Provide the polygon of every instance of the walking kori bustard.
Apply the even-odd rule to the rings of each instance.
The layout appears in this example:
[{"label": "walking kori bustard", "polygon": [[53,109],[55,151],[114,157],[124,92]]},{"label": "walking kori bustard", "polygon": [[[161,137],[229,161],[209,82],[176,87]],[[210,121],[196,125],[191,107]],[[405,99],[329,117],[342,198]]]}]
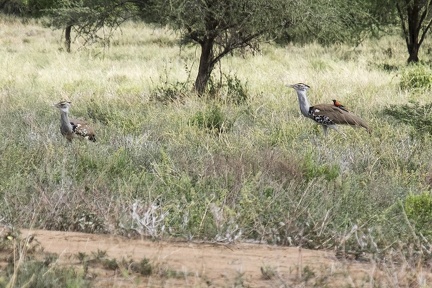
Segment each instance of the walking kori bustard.
[{"label": "walking kori bustard", "polygon": [[61,118],[60,117],[61,122],[60,127],[61,134],[70,142],[71,142],[73,138],[82,138],[87,139],[91,141],[96,142],[96,137],[93,128],[89,126],[86,122],[81,120],[69,118],[69,109],[71,106],[71,102],[63,100],[56,104],[53,105],[60,110]]},{"label": "walking kori bustard", "polygon": [[296,90],[300,107],[301,112],[304,116],[313,120],[322,126],[324,131],[325,136],[327,136],[328,128],[331,128],[337,131],[337,125],[346,125],[362,127],[366,129],[371,134],[371,130],[365,121],[358,116],[350,112],[344,107],[339,107],[336,103],[332,104],[319,104],[312,106],[310,106],[307,96],[307,90],[311,87],[303,83],[299,83],[297,84],[287,85],[295,90]]}]

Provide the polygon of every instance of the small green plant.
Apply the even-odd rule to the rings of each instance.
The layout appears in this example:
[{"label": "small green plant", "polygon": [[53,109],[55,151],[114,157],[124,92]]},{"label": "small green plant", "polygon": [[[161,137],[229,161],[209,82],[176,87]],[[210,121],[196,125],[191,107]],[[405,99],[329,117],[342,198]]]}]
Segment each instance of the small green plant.
[{"label": "small green plant", "polygon": [[245,284],[245,272],[243,272],[237,271],[237,273],[234,280],[234,287],[243,287],[247,286]]},{"label": "small green plant", "polygon": [[303,166],[304,176],[309,180],[311,180],[318,177],[324,177],[327,181],[331,181],[336,179],[339,175],[340,171],[339,166],[335,164],[327,163],[321,164],[315,161],[310,154],[305,157],[303,164]]},{"label": "small green plant", "polygon": [[432,70],[427,66],[420,64],[415,64],[417,65],[412,65],[406,68],[403,72],[401,77],[400,84],[401,89],[407,90],[414,89],[423,89],[427,90],[432,88]]},{"label": "small green plant", "polygon": [[189,84],[185,82],[178,82],[174,83],[164,83],[164,85],[158,87],[151,93],[150,98],[152,100],[166,104],[171,102],[182,101],[186,96],[189,92]]},{"label": "small green plant", "polygon": [[232,125],[230,121],[228,120],[219,107],[219,106],[214,105],[203,112],[199,110],[189,122],[191,126],[193,125],[210,132],[222,133],[228,131]]},{"label": "small green plant", "polygon": [[315,277],[316,273],[315,275],[314,269],[309,266],[305,266],[303,269],[302,274],[302,280],[306,283]]},{"label": "small green plant", "polygon": [[266,280],[270,280],[274,278],[277,274],[277,273],[275,268],[271,266],[266,265],[261,267],[260,268],[262,276],[262,278]]},{"label": "small green plant", "polygon": [[228,74],[223,74],[220,81],[215,81],[212,77],[209,82],[208,94],[213,98],[225,99],[227,103],[232,103],[238,105],[243,104],[247,101],[248,97],[248,92],[246,88],[246,84],[243,84],[239,78],[236,75],[232,76]]},{"label": "small green plant", "polygon": [[130,267],[133,272],[138,273],[144,276],[148,276],[152,274],[153,269],[149,259],[145,258],[144,258],[139,262],[134,262],[130,264]]},{"label": "small green plant", "polygon": [[88,259],[88,255],[84,252],[78,252],[75,256],[80,263],[83,263]]},{"label": "small green plant", "polygon": [[432,237],[432,196],[430,192],[424,192],[420,194],[410,194],[406,197],[404,205],[406,214],[408,218],[415,226],[416,231],[421,233],[426,237]]},{"label": "small green plant", "polygon": [[107,254],[106,250],[102,250],[98,249],[96,252],[92,252],[93,257],[97,260],[100,260],[106,258]]},{"label": "small green plant", "polygon": [[45,261],[25,261],[20,266],[16,266],[14,263],[10,263],[6,270],[7,270],[7,278],[10,279],[8,285],[5,287],[36,287],[34,288],[43,287],[90,287],[90,282],[86,280],[72,268],[64,268],[50,265]]},{"label": "small green plant", "polygon": [[102,260],[102,264],[103,268],[111,270],[116,270],[120,267],[119,266],[116,259],[114,258],[110,259],[104,259]]},{"label": "small green plant", "polygon": [[164,278],[175,278],[180,279],[178,278],[183,278],[188,275],[186,272],[174,270],[175,269],[165,268],[160,272],[160,276]]},{"label": "small green plant", "polygon": [[228,75],[225,75],[226,80],[227,84],[227,99],[228,101],[238,105],[246,102],[248,98],[248,94],[247,90],[244,85],[236,75],[232,76]]}]

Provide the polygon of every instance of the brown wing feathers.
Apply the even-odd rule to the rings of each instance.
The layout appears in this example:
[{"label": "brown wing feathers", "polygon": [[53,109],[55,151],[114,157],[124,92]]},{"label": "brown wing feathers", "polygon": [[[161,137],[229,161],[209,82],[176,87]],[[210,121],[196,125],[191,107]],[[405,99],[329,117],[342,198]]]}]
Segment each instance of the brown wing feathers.
[{"label": "brown wing feathers", "polygon": [[74,132],[74,133],[87,139],[91,141],[96,142],[95,132],[94,132],[93,128],[88,125],[85,121],[83,121],[76,119],[69,119],[70,123]]},{"label": "brown wing feathers", "polygon": [[313,106],[314,111],[313,112],[314,114],[328,117],[335,124],[343,124],[348,125],[359,126],[364,128],[370,133],[370,129],[365,121],[358,116],[332,104],[319,104]]}]

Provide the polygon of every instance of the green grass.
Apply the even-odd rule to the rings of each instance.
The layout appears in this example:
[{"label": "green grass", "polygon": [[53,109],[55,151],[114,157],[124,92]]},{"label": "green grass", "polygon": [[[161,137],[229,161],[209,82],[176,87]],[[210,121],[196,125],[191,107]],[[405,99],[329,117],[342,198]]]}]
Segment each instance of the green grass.
[{"label": "green grass", "polygon": [[[0,54],[3,68],[0,72],[0,195],[0,217],[16,226],[104,233],[136,233],[157,238],[173,237],[227,241],[251,239],[272,243],[317,248],[339,247],[342,237],[357,226],[367,237],[369,250],[378,253],[396,243],[409,243],[412,239],[412,227],[405,217],[402,203],[407,196],[431,190],[429,161],[432,144],[431,138],[414,138],[411,127],[396,121],[382,113],[388,106],[405,104],[414,99],[420,103],[427,103],[430,97],[426,91],[416,91],[415,95],[400,89],[399,69],[404,69],[406,53],[402,40],[395,36],[367,42],[355,49],[340,45],[325,48],[315,45],[278,47],[265,43],[257,55],[236,55],[225,58],[214,72],[214,79],[225,79],[211,97],[197,98],[191,91],[197,68],[199,53],[194,47],[178,47],[176,34],[168,30],[129,22],[114,38],[110,47],[81,47],[79,41],[73,43],[71,55],[62,51],[61,31],[51,31],[34,22],[23,24],[9,19],[0,33]],[[342,128],[347,137],[332,131],[326,140],[320,128],[300,115],[295,92],[285,87],[287,83],[305,82],[311,85],[310,98],[312,103],[330,102],[335,97],[365,119],[374,130],[371,136],[361,129]],[[59,113],[51,105],[63,97],[72,101],[72,115],[89,119],[97,130],[98,143],[76,142],[69,145],[59,132]],[[343,245],[351,245],[350,249],[363,249],[352,238]],[[218,133],[209,132],[216,126]]]}]

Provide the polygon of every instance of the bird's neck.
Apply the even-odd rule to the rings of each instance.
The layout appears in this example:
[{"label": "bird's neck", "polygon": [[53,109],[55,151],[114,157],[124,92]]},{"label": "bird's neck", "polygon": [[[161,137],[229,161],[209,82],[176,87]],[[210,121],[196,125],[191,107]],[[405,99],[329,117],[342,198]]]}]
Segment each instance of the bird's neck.
[{"label": "bird's neck", "polygon": [[301,113],[306,117],[310,117],[309,113],[310,105],[306,95],[306,91],[297,91],[297,94],[299,102]]},{"label": "bird's neck", "polygon": [[68,131],[70,133],[74,132],[73,131],[72,125],[71,125],[68,117],[68,113],[64,111],[61,111],[61,123],[62,129],[64,129]]}]

